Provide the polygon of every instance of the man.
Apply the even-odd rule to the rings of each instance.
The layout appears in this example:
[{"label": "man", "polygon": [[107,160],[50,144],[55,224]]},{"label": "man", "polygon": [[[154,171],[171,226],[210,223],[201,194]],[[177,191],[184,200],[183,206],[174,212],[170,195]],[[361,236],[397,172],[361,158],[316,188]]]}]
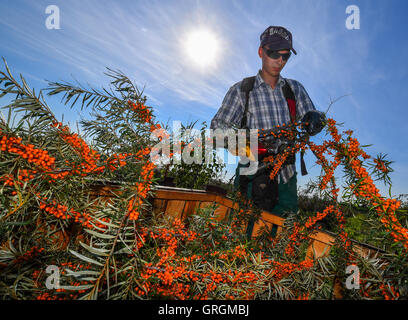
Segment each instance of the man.
[{"label": "man", "polygon": [[[296,102],[295,121],[301,120],[305,114],[315,108],[305,89],[298,81],[283,78],[280,73],[285,66],[292,52],[297,54],[292,45],[292,34],[285,28],[278,26],[270,26],[260,35],[260,45],[258,49],[258,54],[262,62],[262,68],[256,76],[248,97],[247,110],[245,107],[246,103],[246,93],[242,89],[244,80],[233,85],[227,93],[220,108],[211,122],[211,129],[225,129],[240,125],[248,129],[260,129],[267,130],[279,126],[290,124],[292,120],[287,98],[284,92],[286,82]],[[297,188],[296,167],[294,162],[285,162],[277,176],[274,188],[272,180],[267,183],[266,174],[257,177],[259,183],[252,185],[252,196],[258,197],[258,203],[254,200],[255,204],[259,204],[264,209],[283,216],[288,212],[297,212]],[[241,191],[251,198],[251,191],[245,192],[245,187],[248,191],[248,177],[240,176],[238,171],[243,164],[238,164],[235,186],[240,185]],[[275,191],[277,195],[276,200],[268,203],[263,203],[272,197],[267,194]],[[246,124],[242,123],[242,119],[246,120]],[[265,187],[265,183],[270,185]]]}]

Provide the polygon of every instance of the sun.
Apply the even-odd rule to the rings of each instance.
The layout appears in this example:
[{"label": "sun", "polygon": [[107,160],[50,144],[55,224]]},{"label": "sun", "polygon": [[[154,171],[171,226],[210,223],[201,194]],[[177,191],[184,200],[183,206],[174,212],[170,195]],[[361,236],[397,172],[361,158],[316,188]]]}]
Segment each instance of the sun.
[{"label": "sun", "polygon": [[195,65],[202,68],[214,66],[218,55],[219,48],[219,44],[216,35],[210,31],[203,29],[192,31],[186,35],[184,45],[184,49],[187,56]]}]

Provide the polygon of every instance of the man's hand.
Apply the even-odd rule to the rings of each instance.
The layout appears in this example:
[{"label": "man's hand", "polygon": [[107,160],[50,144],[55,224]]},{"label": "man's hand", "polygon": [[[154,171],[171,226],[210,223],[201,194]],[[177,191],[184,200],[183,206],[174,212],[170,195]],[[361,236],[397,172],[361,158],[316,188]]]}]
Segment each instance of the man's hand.
[{"label": "man's hand", "polygon": [[311,136],[313,136],[317,134],[322,131],[327,122],[326,117],[324,113],[316,110],[311,110],[306,113],[303,117],[301,121],[302,122],[307,133]]},{"label": "man's hand", "polygon": [[229,152],[235,156],[239,156],[241,157],[245,156],[251,161],[255,161],[255,157],[249,145],[247,145],[246,148],[242,148],[240,149],[237,147],[232,150],[228,149]]}]

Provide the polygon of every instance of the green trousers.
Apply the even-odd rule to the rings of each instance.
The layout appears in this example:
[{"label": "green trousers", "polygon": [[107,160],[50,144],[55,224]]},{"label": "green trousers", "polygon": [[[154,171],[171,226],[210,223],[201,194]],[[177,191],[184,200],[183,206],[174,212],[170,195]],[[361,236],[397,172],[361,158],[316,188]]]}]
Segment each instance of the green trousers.
[{"label": "green trousers", "polygon": [[[291,177],[287,183],[280,182],[278,185],[278,202],[273,209],[272,213],[282,217],[286,217],[288,212],[297,212],[298,208],[297,185],[297,172]],[[234,184],[235,189],[239,190],[240,173],[240,168],[246,167],[250,164],[244,165],[238,162]],[[252,199],[252,186],[251,181],[248,185],[246,195],[247,199]],[[247,232],[248,237],[251,237],[254,223],[252,220],[248,225]],[[272,230],[272,236],[276,235],[277,227],[275,224]],[[249,175],[248,177],[250,180],[253,176]]]}]

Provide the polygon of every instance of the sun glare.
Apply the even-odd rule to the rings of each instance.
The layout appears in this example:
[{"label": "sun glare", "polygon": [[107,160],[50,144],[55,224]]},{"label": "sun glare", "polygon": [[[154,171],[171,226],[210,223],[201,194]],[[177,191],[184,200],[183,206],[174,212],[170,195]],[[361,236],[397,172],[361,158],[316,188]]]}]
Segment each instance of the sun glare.
[{"label": "sun glare", "polygon": [[218,50],[218,43],[217,39],[215,35],[209,31],[205,30],[199,30],[191,32],[187,36],[185,42],[185,46],[186,54],[195,65],[201,67],[209,67],[214,65],[216,61]]}]

